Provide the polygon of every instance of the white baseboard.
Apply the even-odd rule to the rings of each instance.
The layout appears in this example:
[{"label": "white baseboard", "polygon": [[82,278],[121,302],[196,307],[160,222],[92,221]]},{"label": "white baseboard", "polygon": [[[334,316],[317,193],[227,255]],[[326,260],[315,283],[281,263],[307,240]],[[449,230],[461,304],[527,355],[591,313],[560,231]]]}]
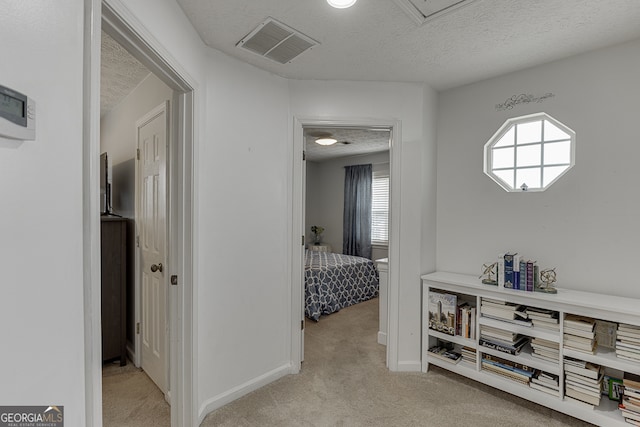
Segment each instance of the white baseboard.
[{"label": "white baseboard", "polygon": [[377,342],[382,345],[385,345],[386,347],[387,339],[387,334],[384,332],[379,331],[378,334]]},{"label": "white baseboard", "polygon": [[398,362],[398,367],[397,372],[421,372],[421,370],[422,366],[421,361],[400,361],[402,362]]},{"label": "white baseboard", "polygon": [[208,414],[221,407],[241,397],[266,385],[291,373],[291,365],[287,364],[277,368],[260,376],[255,378],[205,401],[200,408],[198,418],[198,425],[200,425]]}]

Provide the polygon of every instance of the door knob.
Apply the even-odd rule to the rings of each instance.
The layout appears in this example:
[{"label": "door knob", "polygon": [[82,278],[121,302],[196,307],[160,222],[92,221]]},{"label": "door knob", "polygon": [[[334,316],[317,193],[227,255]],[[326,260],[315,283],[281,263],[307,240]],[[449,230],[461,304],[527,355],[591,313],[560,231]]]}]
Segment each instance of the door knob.
[{"label": "door knob", "polygon": [[161,272],[163,271],[163,267],[162,263],[158,263],[156,266],[156,264],[152,264],[150,268],[152,272],[160,271]]}]

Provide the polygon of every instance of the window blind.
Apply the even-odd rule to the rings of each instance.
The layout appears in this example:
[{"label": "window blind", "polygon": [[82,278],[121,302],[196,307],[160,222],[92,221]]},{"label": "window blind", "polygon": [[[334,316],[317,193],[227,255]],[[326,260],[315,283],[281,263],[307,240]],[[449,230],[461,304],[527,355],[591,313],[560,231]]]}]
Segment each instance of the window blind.
[{"label": "window blind", "polygon": [[372,179],[372,225],[371,238],[372,244],[388,244],[388,229],[389,207],[389,184],[390,180],[388,171],[374,171]]}]

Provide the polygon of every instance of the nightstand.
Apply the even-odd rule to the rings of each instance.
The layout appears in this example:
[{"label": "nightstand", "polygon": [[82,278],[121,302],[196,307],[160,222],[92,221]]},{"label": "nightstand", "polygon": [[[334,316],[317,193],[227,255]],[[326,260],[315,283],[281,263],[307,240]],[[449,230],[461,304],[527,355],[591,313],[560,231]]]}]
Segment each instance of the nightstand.
[{"label": "nightstand", "polygon": [[319,243],[317,244],[311,243],[308,245],[308,249],[312,251],[325,252],[331,252],[332,250],[331,246],[329,244],[325,243]]}]

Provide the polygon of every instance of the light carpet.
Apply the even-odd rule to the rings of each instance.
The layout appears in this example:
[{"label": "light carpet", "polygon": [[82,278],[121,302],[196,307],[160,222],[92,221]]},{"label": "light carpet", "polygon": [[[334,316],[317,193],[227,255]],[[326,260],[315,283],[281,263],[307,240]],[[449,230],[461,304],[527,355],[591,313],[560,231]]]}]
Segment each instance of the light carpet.
[{"label": "light carpet", "polygon": [[170,427],[170,409],[162,393],[151,380],[142,370],[137,368],[130,362],[125,367],[120,367],[119,362],[115,364],[108,364],[103,367],[103,427]]},{"label": "light carpet", "polygon": [[385,347],[377,343],[378,317],[378,298],[322,317],[318,323],[307,321],[305,337],[305,360],[300,374],[287,376],[245,396],[209,414],[200,426],[207,427],[274,426],[313,426],[318,427],[341,426],[433,426],[524,427],[591,426],[589,424],[433,366],[426,373],[390,373],[385,365]]}]

